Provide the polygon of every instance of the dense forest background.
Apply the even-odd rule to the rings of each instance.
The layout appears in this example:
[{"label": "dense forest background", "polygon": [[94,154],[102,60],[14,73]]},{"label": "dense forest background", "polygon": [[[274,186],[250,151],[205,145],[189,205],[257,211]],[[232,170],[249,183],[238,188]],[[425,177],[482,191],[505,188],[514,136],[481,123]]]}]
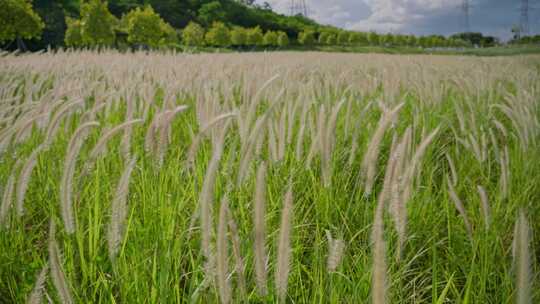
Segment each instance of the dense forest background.
[{"label": "dense forest background", "polygon": [[[273,12],[269,5],[257,5],[251,0],[243,1],[221,0],[109,0],[108,5],[110,12],[118,18],[135,8],[149,5],[168,23],[177,29],[183,29],[191,20],[208,28],[214,21],[221,21],[228,25],[234,25],[248,28],[258,26],[264,31],[284,31],[291,37],[297,37],[298,33],[308,28],[315,30],[331,27],[319,25],[314,21],[300,15],[296,16],[286,16]],[[24,40],[28,50],[46,49],[49,45],[55,47],[63,46],[66,29],[66,17],[79,18],[80,0],[33,0],[33,9],[40,15],[45,25],[40,39]],[[12,48],[17,46],[12,44]]]},{"label": "dense forest background", "polygon": [[[209,47],[260,48],[283,48],[292,45],[300,45],[308,48],[314,45],[339,46],[416,47],[423,48],[487,47],[499,45],[498,39],[478,33],[458,33],[448,37],[440,35],[420,36],[386,33],[349,31],[326,25],[322,25],[302,15],[288,16],[276,13],[267,2],[258,5],[252,0],[113,0],[109,1],[97,0],[0,0],[0,49],[37,51],[48,48],[69,47],[91,47],[102,46],[122,48],[133,47],[167,48],[198,47],[205,46]],[[540,44],[540,36],[520,37],[518,33],[511,42],[519,44]]]}]

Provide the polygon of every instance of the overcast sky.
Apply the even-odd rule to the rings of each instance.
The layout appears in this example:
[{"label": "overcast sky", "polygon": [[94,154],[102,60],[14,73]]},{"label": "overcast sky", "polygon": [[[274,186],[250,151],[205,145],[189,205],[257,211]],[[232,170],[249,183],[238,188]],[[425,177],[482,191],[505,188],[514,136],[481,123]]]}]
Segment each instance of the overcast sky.
[{"label": "overcast sky", "polygon": [[[367,31],[374,30],[380,32],[427,34],[441,34],[445,35],[464,31],[464,18],[461,9],[462,0],[305,0],[309,10],[309,17],[323,24],[329,24],[348,29]],[[471,31],[477,31],[496,36],[505,40],[510,38],[512,26],[519,23],[520,13],[519,9],[521,0],[469,0],[471,6],[470,11],[470,25]],[[529,12],[530,31],[537,34],[540,30],[540,4],[533,4],[540,2],[540,0],[529,0],[530,6],[538,8]],[[276,12],[288,14],[291,0],[267,0]],[[256,0],[261,4],[265,0]]]}]

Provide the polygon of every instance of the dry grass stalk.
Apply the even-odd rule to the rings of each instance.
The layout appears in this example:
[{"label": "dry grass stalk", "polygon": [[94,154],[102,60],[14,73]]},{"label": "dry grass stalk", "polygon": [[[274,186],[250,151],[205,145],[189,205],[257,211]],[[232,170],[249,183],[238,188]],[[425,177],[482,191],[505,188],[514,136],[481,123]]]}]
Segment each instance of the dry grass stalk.
[{"label": "dry grass stalk", "polygon": [[281,218],[278,246],[276,271],[275,276],[275,284],[279,301],[284,302],[286,297],[291,258],[291,235],[293,215],[293,199],[292,184],[290,184],[285,195]]},{"label": "dry grass stalk", "polygon": [[516,275],[516,304],[532,304],[532,293],[531,295],[532,284],[530,250],[530,228],[524,211],[520,209],[514,230],[513,253]]},{"label": "dry grass stalk", "polygon": [[129,191],[129,181],[133,170],[136,164],[136,159],[134,156],[127,164],[117,186],[116,192],[111,207],[111,213],[109,226],[107,236],[109,256],[111,261],[115,261],[118,251],[124,235],[125,223],[127,216],[128,208],[127,203],[127,199]]},{"label": "dry grass stalk", "polygon": [[266,261],[267,257],[265,246],[266,228],[265,221],[266,197],[266,165],[263,161],[260,165],[257,171],[254,206],[253,220],[254,230],[254,263],[256,279],[258,290],[261,295],[266,295],[267,291],[266,283],[267,279]]}]

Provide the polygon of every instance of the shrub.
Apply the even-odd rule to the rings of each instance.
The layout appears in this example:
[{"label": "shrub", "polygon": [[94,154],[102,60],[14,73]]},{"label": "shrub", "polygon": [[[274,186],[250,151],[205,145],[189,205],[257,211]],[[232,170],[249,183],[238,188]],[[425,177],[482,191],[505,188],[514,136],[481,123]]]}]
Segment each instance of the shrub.
[{"label": "shrub", "polygon": [[231,42],[229,30],[222,22],[214,22],[212,26],[206,34],[205,39],[208,44],[216,46],[223,47],[230,46]]},{"label": "shrub", "polygon": [[194,22],[191,22],[183,29],[182,34],[182,40],[184,45],[193,46],[200,46],[204,45],[204,40],[205,32],[203,28],[198,24]]}]

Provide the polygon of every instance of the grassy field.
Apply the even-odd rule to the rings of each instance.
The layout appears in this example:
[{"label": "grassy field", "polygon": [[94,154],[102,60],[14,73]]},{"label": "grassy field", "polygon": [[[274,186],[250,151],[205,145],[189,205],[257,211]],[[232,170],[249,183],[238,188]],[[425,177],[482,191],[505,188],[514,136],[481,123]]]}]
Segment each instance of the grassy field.
[{"label": "grassy field", "polygon": [[501,57],[351,54],[299,52],[208,54],[122,53],[84,51],[0,56],[0,303],[11,303],[249,303],[540,303],[540,121],[540,56]]}]

